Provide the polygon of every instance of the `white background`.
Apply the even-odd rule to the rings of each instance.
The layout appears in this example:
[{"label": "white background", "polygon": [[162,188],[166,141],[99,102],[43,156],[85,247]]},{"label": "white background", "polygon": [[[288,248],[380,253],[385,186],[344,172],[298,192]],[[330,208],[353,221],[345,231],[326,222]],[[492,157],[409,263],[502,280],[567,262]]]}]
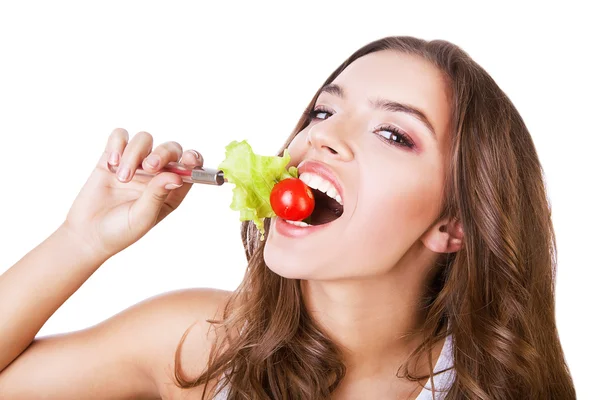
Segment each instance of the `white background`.
[{"label": "white background", "polygon": [[[593,399],[599,354],[595,326],[598,302],[598,231],[600,224],[594,187],[598,185],[598,125],[599,93],[598,30],[591,9],[580,4],[530,6],[486,3],[364,2],[362,6],[331,2],[264,3],[246,2],[40,2],[0,2],[0,180],[2,220],[0,226],[0,274],[48,236],[61,222],[103,150],[107,136],[115,126],[126,128],[132,135],[143,129],[151,133],[159,144],[170,139],[203,152],[207,166],[216,166],[224,157],[224,146],[232,140],[248,139],[258,153],[274,155],[288,135],[315,91],[328,75],[358,47],[386,35],[410,35],[427,39],[444,39],[458,44],[490,73],[520,111],[532,135],[546,173],[558,242],[557,317],[561,340],[581,399]],[[231,187],[196,186],[179,209],[140,241],[108,261],[44,326],[41,335],[88,327],[151,295],[186,287],[214,287],[233,290],[241,280],[245,266],[236,212],[229,210]]]}]

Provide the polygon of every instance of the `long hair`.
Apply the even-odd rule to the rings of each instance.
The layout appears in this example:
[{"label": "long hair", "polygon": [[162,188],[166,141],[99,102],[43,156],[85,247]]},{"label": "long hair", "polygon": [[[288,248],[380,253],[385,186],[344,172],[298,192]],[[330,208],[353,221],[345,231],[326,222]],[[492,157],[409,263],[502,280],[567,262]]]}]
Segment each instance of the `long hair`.
[{"label": "long hair", "polygon": [[[458,252],[444,255],[425,302],[426,319],[423,328],[425,340],[398,369],[397,376],[418,382],[434,374],[429,353],[429,376],[414,376],[408,367],[448,333],[452,334],[455,379],[445,399],[575,399],[575,390],[558,335],[555,318],[556,242],[543,171],[531,136],[516,108],[491,77],[462,48],[443,40],[427,41],[407,36],[384,38],[365,45],[343,62],[321,86],[331,83],[350,63],[367,54],[384,50],[392,50],[418,56],[436,66],[446,78],[451,106],[451,142],[441,218],[454,217],[462,222],[464,234],[463,246]],[[213,343],[207,368],[199,377],[191,380],[183,378],[179,351],[185,335],[180,343],[175,359],[175,378],[180,388],[192,388],[216,379],[221,387],[229,385],[229,399],[321,399],[330,397],[346,373],[340,350],[311,317],[304,305],[298,280],[281,277],[267,267],[263,257],[264,243],[252,222],[244,222],[240,228],[248,265],[243,281],[227,301],[222,320],[208,320],[217,329],[224,329],[226,333]],[[308,113],[315,104],[318,90],[280,152],[288,146],[297,133],[309,124]],[[265,225],[267,236],[270,224],[267,218]]]}]

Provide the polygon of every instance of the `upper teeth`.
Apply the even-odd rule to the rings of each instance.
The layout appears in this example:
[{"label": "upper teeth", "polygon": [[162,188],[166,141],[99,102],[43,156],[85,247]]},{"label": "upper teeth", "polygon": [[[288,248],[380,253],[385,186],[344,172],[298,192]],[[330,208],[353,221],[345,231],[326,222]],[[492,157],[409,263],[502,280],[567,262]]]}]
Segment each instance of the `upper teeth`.
[{"label": "upper teeth", "polygon": [[334,185],[330,181],[326,180],[319,176],[313,173],[307,172],[303,172],[299,177],[305,184],[314,189],[316,189],[326,194],[330,197],[336,200],[341,205],[343,205],[342,199]]}]

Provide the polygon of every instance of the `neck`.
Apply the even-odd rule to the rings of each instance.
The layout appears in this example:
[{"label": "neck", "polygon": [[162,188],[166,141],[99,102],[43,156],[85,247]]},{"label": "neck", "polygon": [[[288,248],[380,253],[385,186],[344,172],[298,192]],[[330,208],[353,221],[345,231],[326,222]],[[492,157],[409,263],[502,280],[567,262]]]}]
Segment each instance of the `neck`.
[{"label": "neck", "polygon": [[307,309],[311,316],[327,334],[342,350],[344,361],[349,375],[355,374],[364,378],[386,375],[394,376],[398,368],[407,359],[409,354],[425,339],[421,332],[425,316],[420,303],[425,293],[428,276],[423,269],[407,266],[400,263],[386,274],[374,277],[365,277],[335,281],[317,281],[305,280],[301,282],[302,292]]}]

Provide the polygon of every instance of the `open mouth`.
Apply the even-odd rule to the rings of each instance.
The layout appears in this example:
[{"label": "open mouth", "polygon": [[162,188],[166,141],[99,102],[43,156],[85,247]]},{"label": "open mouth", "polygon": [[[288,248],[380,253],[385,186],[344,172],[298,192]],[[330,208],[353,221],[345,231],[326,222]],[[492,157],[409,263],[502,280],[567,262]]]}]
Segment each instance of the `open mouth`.
[{"label": "open mouth", "polygon": [[287,223],[302,227],[323,225],[332,222],[340,217],[343,213],[343,205],[342,205],[334,199],[317,189],[312,189],[315,200],[315,207],[311,215],[302,221],[294,221],[286,220]]},{"label": "open mouth", "polygon": [[291,224],[301,227],[324,225],[332,222],[339,218],[344,213],[343,200],[334,183],[318,174],[311,171],[301,172],[299,177],[311,190],[313,194],[315,202],[315,206],[311,215],[302,221],[285,221]]},{"label": "open mouth", "polygon": [[343,213],[343,206],[339,202],[317,189],[313,189],[313,194],[315,198],[315,207],[313,213],[304,221],[311,225],[321,225],[329,223],[339,218]]}]

